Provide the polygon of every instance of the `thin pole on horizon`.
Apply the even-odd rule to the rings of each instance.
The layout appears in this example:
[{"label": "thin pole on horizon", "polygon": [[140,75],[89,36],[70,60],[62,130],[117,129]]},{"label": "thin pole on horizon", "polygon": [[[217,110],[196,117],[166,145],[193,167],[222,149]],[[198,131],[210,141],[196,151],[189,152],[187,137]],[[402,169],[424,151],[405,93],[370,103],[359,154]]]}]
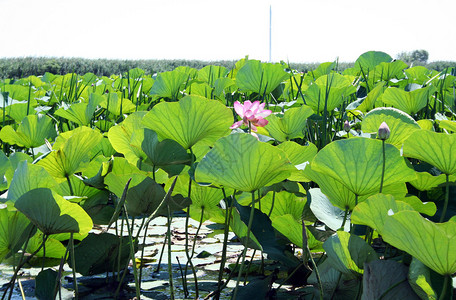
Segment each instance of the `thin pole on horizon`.
[{"label": "thin pole on horizon", "polygon": [[271,35],[272,27],[272,5],[270,5],[269,16],[269,62],[273,61],[272,60],[271,57],[272,41],[272,33]]}]

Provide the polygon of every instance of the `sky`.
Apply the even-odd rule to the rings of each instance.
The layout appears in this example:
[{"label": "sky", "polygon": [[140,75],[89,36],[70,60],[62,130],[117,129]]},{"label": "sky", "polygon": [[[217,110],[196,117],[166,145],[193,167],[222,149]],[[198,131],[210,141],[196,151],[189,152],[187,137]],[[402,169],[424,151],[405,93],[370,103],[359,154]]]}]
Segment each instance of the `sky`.
[{"label": "sky", "polygon": [[400,52],[424,49],[429,52],[429,61],[445,60],[456,61],[456,45],[454,16],[456,0],[384,0],[380,1],[362,0],[205,0],[108,0],[72,0],[0,0],[0,57],[65,57],[135,59],[195,59],[208,61],[223,60],[238,60],[248,55],[250,59],[269,60],[270,12],[271,8],[271,61],[306,62],[323,62],[332,61],[351,62],[364,52],[373,50],[386,52],[395,59]]}]

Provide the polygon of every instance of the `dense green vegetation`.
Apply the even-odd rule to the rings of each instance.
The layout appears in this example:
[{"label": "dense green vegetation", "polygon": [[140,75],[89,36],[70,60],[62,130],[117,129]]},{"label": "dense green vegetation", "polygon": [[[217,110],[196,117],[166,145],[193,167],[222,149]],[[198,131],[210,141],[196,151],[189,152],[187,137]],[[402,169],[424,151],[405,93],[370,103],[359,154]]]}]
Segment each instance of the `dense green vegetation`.
[{"label": "dense green vegetation", "polygon": [[[1,126],[0,183],[4,204],[0,210],[0,261],[16,266],[5,294],[12,289],[20,270],[30,262],[42,267],[37,279],[37,295],[54,300],[62,279],[60,270],[66,261],[75,273],[87,276],[105,274],[115,286],[112,297],[119,295],[126,273],[131,272],[131,292],[141,297],[141,272],[148,225],[159,215],[167,218],[167,252],[180,245],[187,260],[173,266],[171,255],[165,257],[169,275],[178,269],[183,276],[168,278],[169,298],[181,290],[185,298],[212,297],[217,300],[231,280],[236,282],[230,294],[233,299],[261,299],[281,293],[293,298],[282,286],[290,284],[299,289],[293,294],[296,299],[452,299],[456,264],[456,78],[453,67],[440,71],[420,66],[411,67],[385,53],[371,51],[361,55],[352,66],[344,69],[336,62],[323,63],[303,73],[284,63],[263,63],[257,60],[241,59],[230,68],[210,64],[200,69],[184,66],[153,75],[139,68],[100,77],[92,73],[44,74],[0,81]],[[206,294],[199,290],[195,249],[199,227],[192,239],[188,233],[190,218],[200,224],[208,219],[222,227],[224,248],[219,252],[218,280],[212,291]],[[173,245],[171,224],[176,212],[186,213],[185,244]],[[236,262],[229,266],[226,257],[230,231],[242,246]],[[116,220],[124,226],[119,231],[94,233],[92,227],[110,228]],[[262,257],[257,260],[247,257],[248,249]],[[131,225],[135,218],[143,221],[138,228]],[[76,298],[79,292],[76,279],[73,285]]]}]

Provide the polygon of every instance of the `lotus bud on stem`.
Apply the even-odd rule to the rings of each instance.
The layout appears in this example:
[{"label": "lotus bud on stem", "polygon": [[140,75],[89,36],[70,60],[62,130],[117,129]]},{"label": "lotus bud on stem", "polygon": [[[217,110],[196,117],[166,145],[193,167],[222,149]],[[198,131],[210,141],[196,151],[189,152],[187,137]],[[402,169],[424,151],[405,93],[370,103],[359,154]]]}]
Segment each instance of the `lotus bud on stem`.
[{"label": "lotus bud on stem", "polygon": [[384,123],[383,121],[378,130],[378,138],[384,141],[388,139],[390,135],[390,130],[388,126],[385,122]]},{"label": "lotus bud on stem", "polygon": [[347,119],[344,123],[343,129],[347,134],[347,138],[349,137],[349,133],[351,128],[348,120]]}]

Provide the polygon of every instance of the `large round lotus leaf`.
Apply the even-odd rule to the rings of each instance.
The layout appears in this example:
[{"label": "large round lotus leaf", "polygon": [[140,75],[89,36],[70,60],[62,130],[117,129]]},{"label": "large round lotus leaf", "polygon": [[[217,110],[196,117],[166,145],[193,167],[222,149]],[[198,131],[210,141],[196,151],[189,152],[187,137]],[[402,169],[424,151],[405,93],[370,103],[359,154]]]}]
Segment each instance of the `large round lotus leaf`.
[{"label": "large round lotus leaf", "polygon": [[269,122],[265,128],[273,138],[280,142],[283,142],[287,140],[304,137],[304,131],[306,127],[307,118],[313,114],[313,111],[311,107],[304,105],[300,106],[302,107],[291,108],[284,112],[283,118],[280,118],[273,114],[266,118]]},{"label": "large round lotus leaf", "polygon": [[408,114],[413,115],[419,111],[427,105],[430,94],[431,96],[435,91],[435,87],[431,85],[427,87],[411,91],[408,92],[402,89],[396,88],[390,88],[386,89],[383,95],[382,100],[384,103],[392,106]]},{"label": "large round lotus leaf", "polygon": [[276,183],[286,179],[294,168],[283,151],[269,144],[259,142],[254,136],[247,134],[231,134],[229,136],[219,139],[198,165],[196,169],[195,176],[197,182],[210,182],[241,191],[249,192],[254,191],[262,187]]},{"label": "large round lotus leaf", "polygon": [[344,76],[337,73],[331,73],[328,75],[324,75],[318,78],[306,91],[306,102],[317,114],[325,110],[325,102],[327,111],[331,111],[342,104],[348,97],[356,91],[355,87],[349,79]]},{"label": "large round lotus leaf", "polygon": [[178,102],[163,102],[153,107],[153,109],[145,115],[142,122],[146,127],[155,131],[161,140],[166,139],[171,139],[177,142],[187,150],[197,143],[211,145],[221,137],[227,135],[230,131],[229,127],[232,125],[233,117],[231,110],[218,101],[212,100],[197,96],[186,96]]},{"label": "large round lotus leaf", "polygon": [[72,203],[66,200],[61,196],[47,188],[40,188],[29,191],[16,200],[15,207],[25,215],[46,235],[59,233],[70,232],[83,234],[87,234],[91,230],[93,226],[92,220],[88,214],[77,204]]},{"label": "large round lotus leaf", "polygon": [[393,60],[391,56],[386,53],[378,51],[368,51],[359,56],[357,60],[355,62],[355,69],[363,71],[367,75],[368,71],[372,70],[378,65],[383,62],[390,62]]},{"label": "large round lotus leaf", "polygon": [[[323,173],[330,176],[344,184],[351,191],[360,196],[368,194],[379,190],[382,172],[383,160],[382,141],[364,138],[353,138],[346,140],[339,140],[331,143],[324,147],[315,157],[312,163],[312,167],[315,171]],[[416,178],[415,172],[408,167],[403,157],[401,157],[399,150],[391,145],[385,144],[386,159],[383,186],[395,183],[407,182]]]},{"label": "large round lotus leaf", "polygon": [[456,173],[456,134],[449,134],[420,130],[413,133],[408,139],[404,141],[403,150],[403,155],[409,157],[415,158],[426,162],[436,167],[444,173],[450,175]]},{"label": "large round lotus leaf", "polygon": [[368,132],[377,133],[380,126],[384,121],[387,124],[390,130],[390,136],[385,142],[392,144],[400,149],[404,140],[408,138],[412,133],[420,129],[419,125],[408,115],[401,111],[397,109],[393,108],[383,108],[377,108],[369,112],[365,117],[362,122],[362,128],[363,132]]},{"label": "large round lotus leaf", "polygon": [[109,140],[112,146],[117,152],[122,153],[127,160],[132,164],[136,166],[138,161],[146,159],[147,156],[141,148],[141,144],[144,139],[144,125],[140,122],[146,113],[141,111],[130,114],[128,117],[119,124],[110,128],[108,134]]},{"label": "large round lotus leaf", "polygon": [[442,275],[450,275],[456,272],[456,222],[450,221],[443,223],[434,223],[422,217],[418,212],[412,211],[401,211],[391,215],[386,218],[382,232],[383,239],[393,246],[408,253],[436,272]]},{"label": "large round lotus leaf", "polygon": [[395,198],[399,201],[404,202],[408,204],[416,211],[422,214],[424,214],[430,216],[434,216],[437,211],[437,208],[434,202],[427,202],[423,203],[419,198],[415,196],[410,195],[402,198]]},{"label": "large round lotus leaf", "polygon": [[289,74],[284,71],[284,68],[282,64],[263,63],[257,60],[248,60],[236,74],[236,84],[242,91],[253,92],[261,95],[270,93],[284,80],[289,77]]},{"label": "large round lotus leaf", "polygon": [[304,171],[305,167],[313,160],[318,151],[317,147],[314,144],[310,143],[306,146],[302,146],[296,143],[291,141],[280,143],[277,147],[285,152],[287,156],[291,162],[296,168],[292,173],[288,179],[292,181],[306,182],[310,180],[304,175]]},{"label": "large round lotus leaf", "polygon": [[66,178],[66,177],[82,170],[89,162],[92,157],[91,156],[92,149],[102,140],[102,135],[96,131],[86,127],[80,127],[66,134],[67,139],[61,138],[57,147],[54,143],[53,150],[50,154],[37,163],[42,166],[53,176],[57,178]]},{"label": "large round lotus leaf", "polygon": [[336,235],[331,236],[323,245],[323,247],[327,253],[328,259],[334,268],[347,275],[355,278],[363,274],[363,264],[369,262],[379,259],[376,253],[361,237],[342,231],[338,231]]},{"label": "large round lotus leaf", "polygon": [[385,221],[388,215],[388,211],[391,210],[394,212],[398,212],[404,210],[409,210],[413,211],[412,206],[400,201],[395,201],[392,195],[381,194],[377,194],[370,197],[363,202],[358,204],[353,210],[352,214],[351,219],[353,223],[358,224],[366,225],[376,230],[381,234],[382,234]]},{"label": "large round lotus leaf", "polygon": [[[356,195],[345,185],[339,181],[322,173],[313,170],[311,164],[304,169],[304,174],[318,184],[323,194],[325,194],[333,205],[343,210],[347,209],[352,210],[356,205]],[[395,195],[393,196],[400,198],[405,196],[407,192],[406,184],[402,182],[398,182],[383,186],[383,193]],[[373,194],[379,193],[377,189],[369,193],[358,197],[358,203],[363,201]]]},{"label": "large round lotus leaf", "polygon": [[25,117],[21,122],[17,130],[14,130],[12,126],[4,126],[0,132],[0,139],[5,143],[27,148],[34,148],[42,145],[45,143],[45,139],[52,140],[57,136],[57,133],[55,127],[51,118],[45,115],[30,115]]}]

